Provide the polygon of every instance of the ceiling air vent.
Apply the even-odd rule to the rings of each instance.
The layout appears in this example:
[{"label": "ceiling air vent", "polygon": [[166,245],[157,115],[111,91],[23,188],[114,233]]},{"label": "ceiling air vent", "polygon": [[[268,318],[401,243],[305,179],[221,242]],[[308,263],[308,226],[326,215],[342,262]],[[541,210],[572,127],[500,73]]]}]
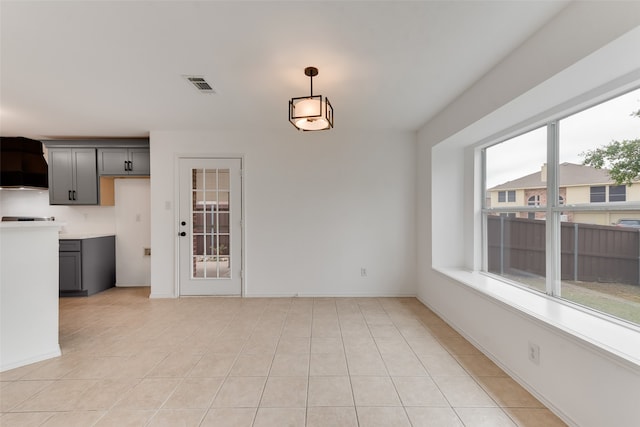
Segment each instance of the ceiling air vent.
[{"label": "ceiling air vent", "polygon": [[208,93],[213,94],[216,92],[211,85],[201,76],[183,76],[188,81],[201,93]]}]

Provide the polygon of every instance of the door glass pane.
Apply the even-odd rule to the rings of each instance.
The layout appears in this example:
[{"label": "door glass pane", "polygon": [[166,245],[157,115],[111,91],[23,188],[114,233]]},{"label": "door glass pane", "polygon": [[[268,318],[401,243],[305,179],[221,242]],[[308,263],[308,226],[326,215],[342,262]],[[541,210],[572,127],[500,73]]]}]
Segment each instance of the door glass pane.
[{"label": "door glass pane", "polygon": [[228,211],[229,209],[229,192],[224,191],[220,191],[219,193],[218,191],[218,198],[217,202],[218,210],[223,211]]},{"label": "door glass pane", "polygon": [[229,169],[193,169],[192,207],[193,207],[191,228],[193,237],[192,244],[193,261],[192,278],[212,279],[219,278],[231,278],[230,267],[230,215],[229,208],[230,194]]},{"label": "door glass pane", "polygon": [[204,259],[202,256],[194,256],[193,258],[193,262],[192,277],[195,278],[205,278]]},{"label": "door glass pane", "polygon": [[227,234],[221,234],[219,235],[218,236],[218,255],[227,255],[227,257],[230,253],[229,251],[230,247],[229,238],[230,236]]},{"label": "door glass pane", "polygon": [[205,172],[205,179],[204,188],[202,189],[209,190],[215,190],[217,185],[217,170],[215,169],[206,169]]},{"label": "door glass pane", "polygon": [[193,184],[192,188],[195,189],[203,189],[204,187],[204,171],[199,169],[194,169],[193,172],[193,177],[192,182],[193,180]]},{"label": "door glass pane", "polygon": [[200,191],[193,191],[192,197],[193,203],[192,202],[193,210],[196,211],[203,211],[205,206],[205,197],[204,192]]},{"label": "door glass pane", "polygon": [[206,230],[209,233],[213,233],[217,231],[217,226],[216,215],[218,215],[214,212],[207,212],[205,216],[206,220],[205,224]]},{"label": "door glass pane", "polygon": [[194,214],[193,212],[193,233],[203,233],[205,224],[204,219],[204,214],[199,212],[195,212]]},{"label": "door glass pane", "polygon": [[217,225],[219,233],[229,233],[229,215],[231,215],[227,212],[219,212],[218,215],[218,221]]},{"label": "door glass pane", "polygon": [[217,195],[215,191],[206,191],[205,194],[205,203],[206,205],[205,210],[210,211],[214,210],[217,202]]},{"label": "door glass pane", "polygon": [[224,278],[229,278],[231,277],[230,270],[230,257],[228,256],[223,256],[225,257],[220,257],[219,264],[219,277]]},{"label": "door glass pane", "polygon": [[218,185],[217,189],[219,190],[223,190],[227,191],[230,189],[229,174],[229,170],[227,169],[219,169],[218,172]]}]

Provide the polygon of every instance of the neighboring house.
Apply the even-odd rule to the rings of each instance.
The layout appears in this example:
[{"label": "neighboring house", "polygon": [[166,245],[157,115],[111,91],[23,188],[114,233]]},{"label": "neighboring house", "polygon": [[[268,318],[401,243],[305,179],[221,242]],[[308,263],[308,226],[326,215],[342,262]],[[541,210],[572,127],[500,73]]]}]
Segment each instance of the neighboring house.
[{"label": "neighboring house", "polygon": [[[618,185],[611,179],[607,170],[565,162],[560,165],[559,174],[559,200],[561,205],[580,205],[598,203],[619,203],[633,201],[640,202],[640,181],[635,185]],[[523,218],[538,219],[545,219],[545,212],[517,212],[517,207],[528,206],[546,206],[547,202],[546,177],[546,163],[539,172],[530,174],[491,188],[487,190],[487,207],[514,207],[514,212],[505,215]],[[605,211],[589,212],[569,211],[563,212],[562,221],[607,225],[617,222],[620,218],[640,218],[640,211],[617,210],[613,207]]]}]

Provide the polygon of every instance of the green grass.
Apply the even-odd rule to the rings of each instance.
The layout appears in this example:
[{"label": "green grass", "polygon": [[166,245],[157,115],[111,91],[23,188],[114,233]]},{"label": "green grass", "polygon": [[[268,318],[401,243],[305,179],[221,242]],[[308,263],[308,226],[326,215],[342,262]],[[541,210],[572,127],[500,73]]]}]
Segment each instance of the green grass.
[{"label": "green grass", "polygon": [[[562,298],[567,300],[627,321],[640,325],[640,286],[616,283],[580,282],[563,281],[561,291]],[[545,292],[545,281],[543,277],[506,275],[504,276],[509,279],[541,292]]]}]

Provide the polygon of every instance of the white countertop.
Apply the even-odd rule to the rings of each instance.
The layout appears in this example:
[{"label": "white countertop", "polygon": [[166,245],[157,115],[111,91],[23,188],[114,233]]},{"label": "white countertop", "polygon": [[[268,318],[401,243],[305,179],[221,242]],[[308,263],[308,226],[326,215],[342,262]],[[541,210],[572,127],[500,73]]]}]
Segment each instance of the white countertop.
[{"label": "white countertop", "polygon": [[59,240],[77,240],[95,238],[105,237],[112,236],[116,235],[113,233],[81,233],[77,234],[71,233],[59,233]]},{"label": "white countertop", "polygon": [[67,224],[63,222],[49,221],[6,221],[4,222],[0,222],[0,229],[31,228],[56,227],[60,228]]}]

